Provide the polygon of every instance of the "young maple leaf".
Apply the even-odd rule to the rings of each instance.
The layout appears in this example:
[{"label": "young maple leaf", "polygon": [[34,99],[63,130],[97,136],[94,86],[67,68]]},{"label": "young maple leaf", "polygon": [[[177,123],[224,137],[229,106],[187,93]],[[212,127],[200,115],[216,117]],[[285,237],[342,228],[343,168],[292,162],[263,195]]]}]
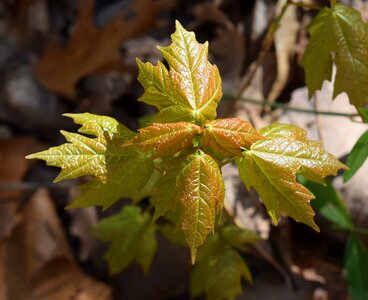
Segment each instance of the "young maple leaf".
[{"label": "young maple leaf", "polygon": [[180,214],[179,221],[179,225],[183,231],[187,242],[190,248],[192,257],[192,262],[195,262],[197,248],[203,244],[208,234],[214,230],[216,216],[221,215],[224,199],[224,183],[218,163],[210,156],[199,150],[193,153],[189,152],[185,152],[181,155],[167,162],[168,168],[166,173],[157,184],[155,189],[152,195],[151,200],[155,207],[154,221],[160,216],[165,215],[167,211],[172,211],[179,210]]},{"label": "young maple leaf", "polygon": [[296,174],[300,173],[309,179],[323,184],[323,178],[328,175],[336,175],[338,170],[346,168],[346,166],[340,162],[331,154],[325,151],[321,146],[319,142],[307,140],[305,131],[297,126],[276,123],[258,131],[266,138],[263,140],[259,140],[252,144],[249,150],[244,151],[244,157],[237,160],[240,176],[249,189],[253,185],[260,195],[274,223],[277,224],[281,213],[283,212],[297,221],[302,222],[318,230],[318,226],[313,221],[314,212],[309,203],[314,197],[312,193],[302,185],[296,181]]},{"label": "young maple leaf", "polygon": [[[75,123],[82,125],[79,131],[81,134],[72,133],[61,131],[68,143],[37,153],[27,156],[28,159],[41,159],[46,161],[48,165],[62,168],[61,171],[55,181],[67,180],[89,175],[96,177],[81,187],[81,194],[68,207],[73,208],[100,205],[106,209],[122,197],[128,197],[133,195],[143,188],[153,172],[153,165],[152,161],[146,159],[146,154],[139,149],[132,147],[126,148],[122,148],[123,144],[131,139],[136,134],[112,118],[89,114],[66,114],[66,116],[71,117]],[[95,138],[88,137],[82,134],[94,135]]]},{"label": "young maple leaf", "polygon": [[155,123],[149,126],[139,130],[139,134],[132,139],[133,144],[147,151],[153,151],[153,157],[171,156],[178,152],[183,150],[192,146],[194,136],[200,134],[202,130],[199,126],[189,122],[179,122],[177,123]]},{"label": "young maple leaf", "polygon": [[334,86],[333,99],[341,93],[346,92],[349,97],[351,104],[363,107],[368,103],[368,65],[367,61],[368,53],[368,26],[362,19],[361,13],[354,8],[338,3],[330,8],[323,8],[307,27],[307,29],[311,35],[311,39],[303,56],[301,63],[305,70],[307,84],[309,92],[309,97],[311,97],[315,91],[321,89],[324,80],[332,81],[332,65],[336,64],[336,76],[334,82]]},{"label": "young maple leaf", "polygon": [[150,214],[146,212],[142,214],[138,207],[127,205],[117,214],[104,219],[94,227],[93,232],[95,236],[104,241],[112,243],[104,256],[109,265],[110,271],[111,274],[115,274],[125,269],[131,262],[135,261],[140,264],[144,271],[147,273],[157,247],[157,243],[155,233],[155,228],[150,225]]},{"label": "young maple leaf", "polygon": [[211,119],[215,119],[217,105],[222,96],[221,79],[219,72],[216,66],[209,63],[207,59],[208,51],[208,43],[200,44],[196,41],[194,33],[186,31],[176,20],[176,32],[171,36],[173,43],[167,47],[158,47],[164,57],[167,61],[170,68],[168,71],[160,61],[156,67],[149,63],[143,63],[139,60],[137,60],[139,71],[138,79],[144,87],[145,91],[142,97],[138,100],[157,107],[159,111],[155,121],[158,122],[172,122],[183,121],[194,122],[200,125],[206,120]]},{"label": "young maple leaf", "polygon": [[239,118],[229,118],[225,119],[219,119],[212,121],[208,121],[204,124],[203,141],[203,147],[209,147],[217,153],[227,156],[242,156],[241,151],[250,147],[256,140],[264,139],[253,127],[250,123]]},{"label": "young maple leaf", "polygon": [[222,227],[221,236],[217,233],[207,239],[206,243],[198,250],[198,261],[191,275],[190,290],[192,296],[199,296],[206,292],[207,299],[216,299],[220,300],[225,299],[230,300],[234,300],[242,290],[242,279],[252,282],[251,274],[247,265],[237,250],[244,251],[246,248],[245,244],[250,244],[260,239],[259,236],[253,233],[231,225]]}]

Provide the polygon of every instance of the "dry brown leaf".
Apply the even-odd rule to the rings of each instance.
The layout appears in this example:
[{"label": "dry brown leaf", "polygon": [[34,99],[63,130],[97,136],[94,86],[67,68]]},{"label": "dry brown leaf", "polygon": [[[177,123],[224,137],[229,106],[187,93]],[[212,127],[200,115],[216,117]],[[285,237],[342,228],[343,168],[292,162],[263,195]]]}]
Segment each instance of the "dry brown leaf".
[{"label": "dry brown leaf", "polygon": [[15,230],[10,239],[0,245],[0,290],[6,290],[5,300],[18,300],[28,299],[47,300],[51,299],[56,300],[72,299],[101,300],[111,299],[110,289],[106,286],[83,274],[75,262],[65,237],[55,209],[49,194],[46,190],[38,190],[29,201],[24,209],[24,217],[22,222]]},{"label": "dry brown leaf", "polygon": [[88,207],[90,208],[71,210],[72,218],[72,223],[70,229],[71,234],[79,239],[80,246],[79,249],[79,258],[81,261],[85,261],[91,257],[92,253],[96,246],[96,238],[92,234],[92,228],[98,221],[98,217],[96,209],[93,207]]},{"label": "dry brown leaf", "polygon": [[64,48],[54,41],[50,42],[35,68],[35,72],[39,80],[50,90],[70,98],[75,97],[75,91],[74,86],[83,76],[108,70],[132,71],[132,68],[122,62],[119,52],[119,49],[123,41],[142,35],[157,24],[156,17],[159,12],[173,4],[174,0],[138,0],[128,9],[121,12],[113,19],[101,28],[97,28],[92,24],[93,16],[94,0],[79,0],[79,15],[75,23],[74,32],[69,40],[68,45]]},{"label": "dry brown leaf", "polygon": [[34,163],[24,158],[27,154],[41,150],[42,146],[32,138],[26,137],[19,137],[6,140],[0,140],[0,184],[4,185],[3,189],[0,186],[0,242],[5,238],[9,237],[16,224],[21,220],[21,216],[18,212],[19,203],[16,200],[20,197],[20,192],[15,190],[6,190],[6,185],[19,182],[22,179],[29,168]]},{"label": "dry brown leaf", "polygon": [[[27,171],[28,169],[34,162],[25,159],[25,156],[35,151],[42,149],[42,145],[33,139],[29,137],[17,137],[12,139],[4,140],[0,140],[0,182],[7,182],[12,183],[20,181]],[[0,192],[0,199],[4,198],[6,194]]]}]

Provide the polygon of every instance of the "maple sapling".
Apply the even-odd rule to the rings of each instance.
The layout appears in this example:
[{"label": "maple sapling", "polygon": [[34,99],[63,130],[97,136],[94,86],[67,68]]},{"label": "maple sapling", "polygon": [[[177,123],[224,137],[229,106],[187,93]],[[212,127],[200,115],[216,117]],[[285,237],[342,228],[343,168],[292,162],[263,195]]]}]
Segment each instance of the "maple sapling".
[{"label": "maple sapling", "polygon": [[[314,213],[310,203],[314,195],[296,179],[297,172],[310,180],[323,184],[323,177],[336,174],[338,170],[347,168],[331,154],[325,151],[319,142],[308,140],[304,130],[294,125],[276,123],[256,131],[250,123],[239,118],[216,119],[217,106],[222,97],[221,78],[217,67],[208,61],[208,43],[201,44],[196,41],[194,33],[186,31],[177,21],[170,47],[158,47],[170,68],[159,62],[156,66],[137,60],[139,72],[138,79],[145,89],[143,96],[138,100],[156,107],[158,111],[152,124],[140,129],[138,133],[132,131],[112,118],[88,114],[65,114],[81,126],[77,133],[62,132],[68,143],[28,156],[44,160],[51,166],[61,167],[61,172],[55,181],[66,180],[93,174],[94,179],[81,186],[80,194],[67,208],[87,207],[98,205],[106,209],[123,197],[138,199],[148,196],[155,210],[153,220],[168,213],[177,215],[173,219],[177,227],[181,229],[191,252],[192,262],[195,262],[197,250],[214,230],[222,211],[225,198],[225,188],[220,169],[225,162],[235,160],[242,180],[248,188],[254,187],[259,194],[275,226],[283,214],[308,225],[318,231],[318,227],[313,219]],[[147,211],[142,216],[139,209],[133,207],[122,211],[119,218],[111,222],[122,225],[121,233],[102,220],[102,228],[108,228],[122,239],[128,228],[133,228],[137,238],[135,246],[119,248],[117,237],[103,229],[97,231],[98,236],[113,243],[105,258],[114,262],[125,251],[151,246],[155,248],[153,227],[146,220],[151,218]],[[115,272],[120,270],[133,260],[138,261],[146,270],[153,256],[152,250],[143,262],[142,254],[132,253],[114,268]],[[224,260],[239,261],[240,257],[219,247]],[[248,276],[245,266],[239,276]]]}]

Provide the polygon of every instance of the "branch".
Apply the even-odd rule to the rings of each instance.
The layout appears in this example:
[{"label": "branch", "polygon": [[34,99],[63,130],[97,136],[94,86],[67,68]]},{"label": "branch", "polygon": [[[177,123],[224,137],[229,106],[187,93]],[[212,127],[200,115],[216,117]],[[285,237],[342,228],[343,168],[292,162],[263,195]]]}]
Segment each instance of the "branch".
[{"label": "branch", "polygon": [[345,113],[328,111],[324,111],[294,107],[290,106],[289,105],[284,103],[272,102],[268,100],[259,100],[247,98],[242,98],[237,99],[231,96],[225,95],[223,100],[233,100],[245,102],[257,105],[266,105],[271,107],[272,108],[279,108],[287,111],[291,111],[310,114],[319,115],[335,116],[342,117],[347,117],[351,119],[352,119],[359,116],[359,114],[357,113]]},{"label": "branch", "polygon": [[263,62],[267,53],[271,46],[273,42],[275,33],[279,27],[282,19],[290,3],[286,2],[283,6],[278,16],[277,15],[268,28],[266,35],[262,43],[261,50],[256,60],[249,68],[247,73],[244,78],[244,80],[236,96],[236,101],[240,99],[243,93],[246,89],[251,83],[255,75],[258,68]]},{"label": "branch", "polygon": [[321,10],[324,8],[315,5],[301,2],[296,2],[293,0],[288,0],[288,2],[291,6],[292,5],[303,8],[314,10]]},{"label": "branch", "polygon": [[31,191],[36,190],[40,188],[55,189],[59,189],[70,188],[78,185],[74,182],[65,182],[59,183],[47,182],[41,183],[43,182],[37,183],[39,182],[1,182],[0,185],[0,190],[12,190],[27,191]]}]

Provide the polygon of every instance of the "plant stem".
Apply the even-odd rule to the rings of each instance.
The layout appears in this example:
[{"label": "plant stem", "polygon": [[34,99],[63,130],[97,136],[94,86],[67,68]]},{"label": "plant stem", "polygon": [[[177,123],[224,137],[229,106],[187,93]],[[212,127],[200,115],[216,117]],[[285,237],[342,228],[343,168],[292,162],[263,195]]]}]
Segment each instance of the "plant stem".
[{"label": "plant stem", "polygon": [[280,25],[282,19],[290,3],[287,1],[283,6],[278,16],[277,15],[268,28],[267,32],[264,39],[262,43],[261,49],[258,56],[256,60],[249,68],[247,73],[244,78],[243,82],[236,96],[236,101],[240,99],[243,93],[246,89],[251,83],[255,75],[258,68],[263,62],[267,53],[271,46],[273,42],[275,32],[276,32]]},{"label": "plant stem", "polygon": [[165,175],[165,171],[161,169],[158,165],[155,164],[154,169],[162,175]]},{"label": "plant stem", "polygon": [[332,9],[336,4],[336,0],[330,0],[330,5]]},{"label": "plant stem", "polygon": [[294,5],[298,7],[314,10],[322,10],[322,7],[321,7],[311,4],[300,2],[296,2],[292,0],[288,0],[288,2],[290,5]]},{"label": "plant stem", "polygon": [[61,189],[74,187],[76,186],[76,182],[63,182],[55,183],[51,182],[49,183],[43,182],[45,183],[33,182],[3,182],[1,183],[0,184],[0,190],[5,190],[26,191],[33,191],[41,188],[54,189]]},{"label": "plant stem", "polygon": [[350,232],[366,235],[368,235],[368,229],[364,228],[354,228],[350,230],[352,231]]},{"label": "plant stem", "polygon": [[[247,98],[242,98],[242,97],[237,100],[257,105],[266,105],[271,107],[272,108],[279,108],[288,111],[292,111],[296,112],[312,114],[319,115],[335,116],[342,117],[347,117],[351,119],[355,118],[353,117],[358,117],[359,115],[358,113],[354,114],[354,113],[350,114],[337,112],[325,111],[315,110],[311,109],[307,109],[289,106],[288,104],[280,103],[276,102],[272,102],[268,100],[259,100]],[[237,99],[231,96],[224,96],[224,99],[232,100],[236,100]]]},{"label": "plant stem", "polygon": [[235,160],[236,159],[235,157],[231,157],[231,158],[226,159],[221,162],[220,164],[220,168],[221,168],[227,164],[228,164]]}]

